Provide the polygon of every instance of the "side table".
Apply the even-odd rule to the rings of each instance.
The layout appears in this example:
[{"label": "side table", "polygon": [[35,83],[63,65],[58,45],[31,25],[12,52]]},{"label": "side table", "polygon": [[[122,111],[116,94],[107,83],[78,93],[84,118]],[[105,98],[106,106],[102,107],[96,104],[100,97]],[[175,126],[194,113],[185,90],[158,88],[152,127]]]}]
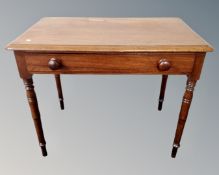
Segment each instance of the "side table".
[{"label": "side table", "polygon": [[162,75],[161,89],[159,99],[158,110],[162,109],[168,75],[187,75],[187,81],[180,112],[174,141],[172,151],[172,157],[174,158],[178,150],[191,103],[195,86],[200,77],[201,72],[206,53],[214,50],[213,47],[204,40],[179,18],[84,18],[62,17],[50,17],[42,19],[13,41],[7,45],[7,49],[14,51],[19,73],[24,82],[27,97],[43,157],[47,155],[46,146],[37,99],[35,92],[32,78],[33,74],[54,74],[56,82],[60,103],[61,109],[64,109],[63,97],[60,78],[60,74],[147,74],[151,75],[158,74]]}]

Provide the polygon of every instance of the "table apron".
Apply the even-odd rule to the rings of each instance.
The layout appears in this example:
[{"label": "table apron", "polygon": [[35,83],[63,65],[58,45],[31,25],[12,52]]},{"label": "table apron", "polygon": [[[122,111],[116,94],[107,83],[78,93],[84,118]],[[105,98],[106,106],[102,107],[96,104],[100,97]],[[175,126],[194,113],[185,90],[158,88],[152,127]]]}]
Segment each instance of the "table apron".
[{"label": "table apron", "polygon": [[[36,74],[99,74],[187,74],[192,72],[195,58],[195,53],[136,53],[130,53],[122,54],[124,53],[112,54],[104,54],[88,53],[90,54],[82,53],[26,53],[25,56],[26,67],[29,73]],[[172,66],[167,70],[163,71],[158,68],[158,62],[163,59],[167,60]],[[48,65],[49,60],[53,58],[61,62],[61,67],[53,71]]]}]

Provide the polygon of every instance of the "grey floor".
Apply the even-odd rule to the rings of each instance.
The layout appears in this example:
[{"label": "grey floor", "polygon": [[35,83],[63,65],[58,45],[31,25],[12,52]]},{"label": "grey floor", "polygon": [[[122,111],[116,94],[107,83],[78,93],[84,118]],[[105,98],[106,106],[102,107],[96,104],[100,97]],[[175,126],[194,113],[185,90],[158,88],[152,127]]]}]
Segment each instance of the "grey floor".
[{"label": "grey floor", "polygon": [[[0,31],[0,83],[0,174],[9,175],[67,174],[88,175],[131,175],[135,174],[142,175],[148,174],[153,175],[165,174],[194,175],[219,174],[219,150],[218,152],[219,142],[218,136],[219,130],[218,93],[219,85],[218,70],[219,62],[218,55],[219,37],[218,33],[219,29],[218,16],[219,1],[215,0],[186,0],[182,1],[178,0],[146,0],[126,1],[118,0],[104,1],[96,0],[90,1],[80,0],[67,0],[63,1],[53,0],[23,1],[1,0],[0,15],[1,26]],[[215,47],[215,52],[207,54],[201,78],[196,87],[192,105],[182,141],[182,145],[175,160],[170,157],[171,149],[183,93],[185,88],[186,76],[169,76],[163,112],[157,111],[157,106],[161,76],[137,76],[125,75],[121,76],[64,75],[62,79],[66,109],[62,111],[60,110],[53,76],[47,76],[38,75],[34,76],[35,85],[42,117],[43,125],[46,138],[49,156],[45,158],[41,156],[36,137],[22,82],[18,75],[13,53],[4,50],[5,45],[42,17],[46,16],[94,16],[127,17],[174,16],[180,17]]]}]

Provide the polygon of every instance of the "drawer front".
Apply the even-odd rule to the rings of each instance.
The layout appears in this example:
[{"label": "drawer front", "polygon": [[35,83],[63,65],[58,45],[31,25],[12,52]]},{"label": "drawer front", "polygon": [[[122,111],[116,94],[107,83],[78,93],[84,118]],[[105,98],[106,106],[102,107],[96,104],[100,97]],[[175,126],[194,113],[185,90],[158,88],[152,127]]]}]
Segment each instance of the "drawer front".
[{"label": "drawer front", "polygon": [[99,54],[89,53],[85,54],[75,53],[68,53],[62,54],[56,53],[52,54],[48,53],[27,53],[25,56],[28,72],[34,73],[69,74],[73,73],[88,74],[166,74],[183,74],[190,73],[192,70],[195,57],[195,53],[143,53],[135,54],[131,53],[127,54]]}]

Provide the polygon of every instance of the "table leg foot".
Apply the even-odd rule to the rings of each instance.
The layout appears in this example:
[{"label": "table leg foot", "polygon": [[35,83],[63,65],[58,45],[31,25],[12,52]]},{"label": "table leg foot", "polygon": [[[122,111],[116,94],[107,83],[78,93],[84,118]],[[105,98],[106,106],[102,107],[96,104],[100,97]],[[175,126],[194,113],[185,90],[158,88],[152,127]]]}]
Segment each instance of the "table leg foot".
[{"label": "table leg foot", "polygon": [[64,110],[64,103],[63,99],[60,99],[60,106],[61,110]]},{"label": "table leg foot", "polygon": [[42,154],[45,158],[48,154],[47,153],[46,145],[40,145],[42,153]]},{"label": "table leg foot", "polygon": [[161,111],[162,110],[163,100],[159,99],[158,106],[158,110]]},{"label": "table leg foot", "polygon": [[179,145],[175,145],[174,143],[172,150],[171,157],[174,158],[176,157],[177,151],[179,147]]}]

